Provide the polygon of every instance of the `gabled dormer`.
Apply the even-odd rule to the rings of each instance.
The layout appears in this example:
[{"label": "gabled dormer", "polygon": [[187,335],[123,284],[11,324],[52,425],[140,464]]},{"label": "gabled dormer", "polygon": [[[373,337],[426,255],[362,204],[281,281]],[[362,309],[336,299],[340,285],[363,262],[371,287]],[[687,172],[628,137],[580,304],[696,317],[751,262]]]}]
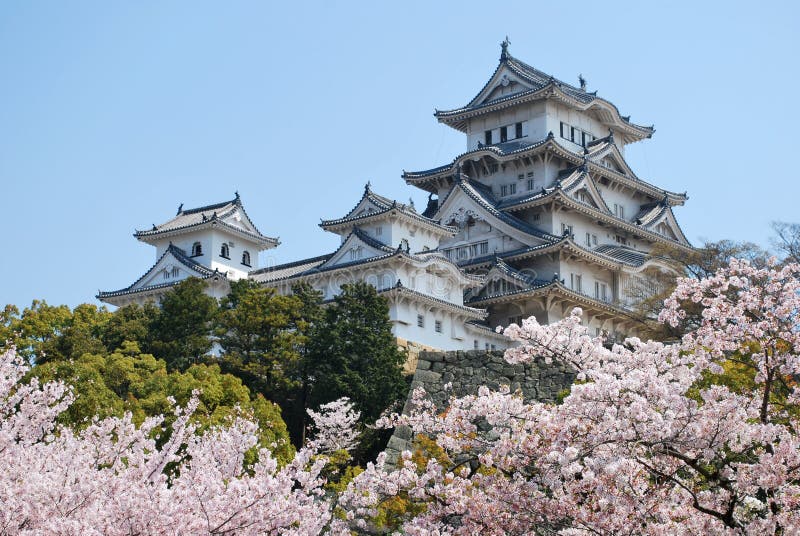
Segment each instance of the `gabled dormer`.
[{"label": "gabled dormer", "polygon": [[409,244],[410,251],[416,252],[436,249],[441,239],[453,236],[457,230],[442,224],[437,220],[419,214],[412,203],[404,204],[377,194],[371,188],[371,184],[367,183],[362,196],[354,208],[341,218],[321,221],[320,226],[327,231],[339,234],[344,242],[354,229],[390,247],[397,247],[404,241]]}]

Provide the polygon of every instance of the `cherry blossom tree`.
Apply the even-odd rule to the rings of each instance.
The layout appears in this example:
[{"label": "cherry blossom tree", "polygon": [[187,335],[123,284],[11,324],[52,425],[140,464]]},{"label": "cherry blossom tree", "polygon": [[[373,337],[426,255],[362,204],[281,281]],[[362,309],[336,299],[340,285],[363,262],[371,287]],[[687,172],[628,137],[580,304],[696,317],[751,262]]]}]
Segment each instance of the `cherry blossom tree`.
[{"label": "cherry blossom tree", "polygon": [[[56,424],[56,417],[67,408],[74,398],[67,385],[54,382],[40,384],[35,377],[27,384],[20,381],[27,369],[11,348],[0,356],[0,533],[12,535],[36,534],[131,535],[178,534],[283,534],[300,535],[344,532],[343,525],[332,517],[333,501],[324,494],[320,473],[327,461],[312,448],[302,448],[291,462],[281,467],[268,449],[260,449],[256,464],[245,466],[244,454],[256,445],[258,438],[257,424],[245,416],[233,418],[226,426],[216,427],[200,435],[189,420],[198,402],[196,395],[186,408],[178,408],[169,438],[160,447],[158,437],[164,417],[148,418],[137,427],[128,413],[122,418],[97,419],[79,433]],[[327,429],[350,429],[356,424],[349,405],[341,402],[329,410],[323,407],[318,417],[327,423]],[[320,444],[332,444],[326,437],[318,437]]]},{"label": "cherry blossom tree", "polygon": [[736,259],[709,278],[679,280],[676,290],[666,301],[659,320],[674,325],[682,319],[687,303],[703,307],[701,326],[673,345],[629,338],[624,345],[605,346],[603,340],[589,336],[578,309],[560,323],[542,327],[533,317],[503,331],[521,344],[505,353],[510,363],[559,360],[572,364],[579,378],[561,404],[526,403],[516,394],[482,388],[477,395],[451,399],[448,410],[438,414],[420,391],[414,394],[418,409],[408,415],[385,418],[384,426],[409,425],[416,434],[434,438],[440,453],[422,460],[405,451],[396,468],[387,467],[384,456],[358,476],[341,498],[351,521],[367,531],[376,527],[370,521],[387,499],[403,498],[410,505],[401,530],[408,534],[800,534],[800,392],[796,386],[800,373],[800,265],[756,267]]}]

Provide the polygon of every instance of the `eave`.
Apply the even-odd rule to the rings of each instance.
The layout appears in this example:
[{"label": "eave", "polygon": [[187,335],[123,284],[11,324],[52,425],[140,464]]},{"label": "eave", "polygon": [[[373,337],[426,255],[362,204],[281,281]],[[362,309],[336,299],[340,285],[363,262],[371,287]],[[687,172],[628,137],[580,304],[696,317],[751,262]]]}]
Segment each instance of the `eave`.
[{"label": "eave", "polygon": [[398,218],[403,219],[411,224],[429,231],[440,236],[454,236],[459,231],[449,226],[443,225],[435,221],[420,215],[413,214],[395,207],[391,207],[382,211],[369,213],[353,217],[347,217],[331,220],[322,220],[319,226],[326,231],[337,232],[347,229],[355,225],[361,225],[372,222],[390,220],[394,218]]},{"label": "eave", "polygon": [[438,121],[464,133],[468,133],[469,119],[523,104],[540,100],[555,100],[580,111],[592,111],[596,113],[601,122],[618,130],[624,137],[624,142],[629,143],[652,137],[655,131],[653,127],[641,126],[629,122],[621,115],[615,105],[604,99],[597,97],[588,102],[582,102],[563,91],[561,84],[553,80],[542,87],[514,94],[475,106],[443,111],[437,110],[434,114]]},{"label": "eave", "polygon": [[133,236],[139,240],[146,243],[153,244],[166,239],[198,231],[218,228],[233,234],[258,245],[260,251],[279,246],[280,242],[278,238],[273,238],[255,234],[249,232],[227,223],[219,219],[212,218],[206,221],[166,230],[136,231]]},{"label": "eave", "polygon": [[428,305],[452,312],[469,318],[480,319],[485,319],[489,314],[484,310],[466,306],[459,305],[436,298],[409,288],[405,287],[398,280],[398,284],[393,287],[379,290],[378,293],[392,298],[401,297],[408,297],[422,302]]},{"label": "eave", "polygon": [[576,166],[586,164],[590,173],[642,193],[656,200],[667,199],[672,206],[683,205],[688,198],[686,194],[667,191],[634,176],[630,177],[588,159],[586,155],[576,153],[561,145],[552,134],[542,140],[515,151],[503,152],[495,146],[487,146],[461,153],[449,164],[428,170],[414,172],[404,171],[402,176],[406,183],[432,193],[438,194],[437,183],[444,181],[451,185],[455,176],[467,161],[477,160],[488,156],[500,163],[507,163],[522,158],[529,158],[544,153],[552,154],[565,160]]},{"label": "eave", "polygon": [[599,221],[607,224],[613,228],[618,228],[624,230],[637,238],[644,238],[654,242],[670,245],[688,253],[695,250],[691,245],[677,242],[645,228],[634,224],[610,214],[605,213],[589,205],[576,200],[567,194],[561,189],[557,188],[547,194],[518,205],[510,206],[503,209],[509,211],[516,211],[524,209],[553,203],[574,210]]},{"label": "eave", "polygon": [[617,305],[596,299],[568,288],[559,281],[554,281],[538,287],[508,292],[469,300],[469,304],[485,306],[513,302],[521,299],[547,296],[553,294],[588,308],[609,313],[613,316],[630,316],[630,311]]}]

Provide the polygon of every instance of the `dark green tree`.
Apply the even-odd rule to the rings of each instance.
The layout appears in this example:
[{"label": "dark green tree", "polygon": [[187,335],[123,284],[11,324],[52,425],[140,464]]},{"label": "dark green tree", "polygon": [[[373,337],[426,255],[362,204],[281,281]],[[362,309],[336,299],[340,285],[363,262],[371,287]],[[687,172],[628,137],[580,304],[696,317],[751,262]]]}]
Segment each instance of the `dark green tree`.
[{"label": "dark green tree", "polygon": [[33,368],[29,374],[43,381],[61,380],[73,387],[75,402],[58,418],[61,423],[81,429],[91,422],[92,417],[122,416],[123,412],[131,412],[135,423],[139,424],[148,416],[163,414],[170,423],[174,418],[170,396],[180,405],[186,406],[194,390],[199,391],[199,405],[192,419],[200,425],[200,431],[225,423],[227,419],[242,412],[255,418],[259,423],[259,445],[270,449],[279,460],[287,462],[293,454],[286,427],[280,415],[280,408],[260,395],[253,396],[239,378],[222,372],[217,364],[194,364],[184,372],[168,372],[164,361],[140,352],[136,342],[125,342],[122,347],[107,355],[85,354],[75,360],[53,360]]},{"label": "dark green tree", "polygon": [[271,400],[281,403],[298,386],[296,369],[300,358],[299,348],[303,345],[299,328],[302,303],[298,297],[278,295],[274,289],[263,287],[248,281],[233,282],[231,295],[222,300],[221,307],[216,320],[216,332],[223,351],[222,361],[225,370],[241,377],[250,388],[265,395]]},{"label": "dark green tree", "polygon": [[192,364],[199,362],[213,348],[210,334],[218,306],[216,299],[205,294],[206,283],[200,279],[191,277],[178,283],[163,296],[158,314],[151,325],[150,332],[152,339],[149,349],[155,356],[162,359],[166,362],[168,370],[185,370]]},{"label": "dark green tree", "polygon": [[144,352],[149,352],[151,340],[150,331],[151,325],[160,313],[158,308],[153,302],[147,302],[143,305],[132,304],[121,307],[116,310],[106,324],[101,336],[103,343],[109,353],[121,347],[125,341],[137,342]]},{"label": "dark green tree", "polygon": [[379,295],[373,286],[362,282],[342,285],[341,292],[324,310],[321,320],[309,342],[309,370],[314,372],[309,406],[315,407],[347,395],[361,413],[361,422],[372,423],[385,410],[404,398],[407,392],[407,385],[402,373],[405,356],[399,349],[391,327],[388,304],[385,298]]},{"label": "dark green tree", "polygon": [[303,282],[294,285],[291,293],[301,301],[300,319],[297,323],[297,347],[299,358],[294,377],[296,387],[282,405],[284,418],[288,425],[293,442],[296,446],[304,444],[309,417],[306,411],[308,407],[314,373],[314,364],[311,359],[309,342],[320,325],[323,318],[322,300],[323,296],[322,292],[316,290],[307,283]]}]

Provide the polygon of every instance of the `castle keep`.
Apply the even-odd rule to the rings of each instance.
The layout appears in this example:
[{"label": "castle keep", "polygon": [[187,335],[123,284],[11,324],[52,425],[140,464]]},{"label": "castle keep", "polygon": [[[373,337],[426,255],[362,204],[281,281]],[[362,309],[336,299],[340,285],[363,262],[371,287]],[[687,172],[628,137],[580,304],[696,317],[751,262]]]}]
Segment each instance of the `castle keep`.
[{"label": "castle keep", "polygon": [[367,281],[388,299],[396,337],[423,348],[443,350],[491,350],[504,348],[509,342],[494,329],[533,315],[543,324],[560,320],[576,306],[583,307],[586,325],[595,333],[616,336],[636,334],[628,313],[637,296],[656,291],[649,270],[670,271],[669,265],[649,253],[660,243],[680,252],[692,250],[672,211],[687,200],[686,194],[667,191],[638,177],[625,160],[625,146],[652,137],[654,128],[635,124],[607,100],[587,91],[582,78],[578,86],[569,85],[513,57],[504,41],[498,65],[482,89],[464,107],[434,113],[438,121],[466,135],[466,150],[448,163],[428,170],[402,172],[405,183],[428,192],[428,203],[423,211],[377,194],[368,183],[352,211],[336,219],[323,220],[319,227],[342,237],[336,251],[278,266],[258,266],[258,252],[278,246],[279,240],[262,235],[247,216],[238,193],[233,201],[178,212],[175,218],[133,236],[156,247],[156,264],[128,288],[98,294],[98,299],[116,305],[154,300],[179,280],[192,276],[209,280],[209,293],[218,297],[226,294],[230,280],[249,278],[288,294],[295,283],[308,282],[331,300],[345,282]]}]

